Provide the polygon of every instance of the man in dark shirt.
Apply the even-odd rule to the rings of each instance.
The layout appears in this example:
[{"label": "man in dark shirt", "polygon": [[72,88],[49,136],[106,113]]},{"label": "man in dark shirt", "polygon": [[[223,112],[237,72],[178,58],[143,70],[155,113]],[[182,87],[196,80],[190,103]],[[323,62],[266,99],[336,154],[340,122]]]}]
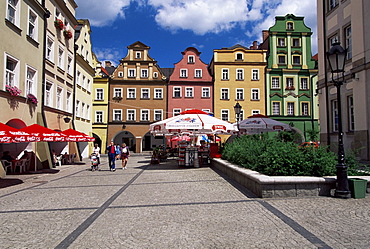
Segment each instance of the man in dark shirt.
[{"label": "man in dark shirt", "polygon": [[112,140],[109,146],[108,145],[106,149],[108,153],[109,164],[110,170],[114,172],[116,170],[115,167],[116,148],[113,141]]}]

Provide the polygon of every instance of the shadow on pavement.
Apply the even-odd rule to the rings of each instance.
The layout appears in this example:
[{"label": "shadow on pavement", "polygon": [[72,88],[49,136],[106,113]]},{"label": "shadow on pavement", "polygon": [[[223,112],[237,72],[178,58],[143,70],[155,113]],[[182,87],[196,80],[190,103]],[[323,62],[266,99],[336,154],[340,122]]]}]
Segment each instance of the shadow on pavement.
[{"label": "shadow on pavement", "polygon": [[0,179],[0,188],[4,188],[20,184],[25,183],[22,180],[18,179]]}]

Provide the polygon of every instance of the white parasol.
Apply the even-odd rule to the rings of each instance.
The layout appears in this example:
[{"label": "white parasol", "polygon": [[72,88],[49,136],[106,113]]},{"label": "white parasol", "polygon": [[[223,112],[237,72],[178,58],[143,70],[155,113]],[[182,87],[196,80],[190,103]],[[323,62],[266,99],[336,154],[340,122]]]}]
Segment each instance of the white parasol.
[{"label": "white parasol", "polygon": [[280,122],[263,115],[259,114],[254,114],[256,115],[249,116],[248,118],[241,121],[237,124],[236,125],[239,129],[239,131],[246,131],[247,134],[254,134],[263,132],[284,131],[290,131],[291,127],[287,124]]}]

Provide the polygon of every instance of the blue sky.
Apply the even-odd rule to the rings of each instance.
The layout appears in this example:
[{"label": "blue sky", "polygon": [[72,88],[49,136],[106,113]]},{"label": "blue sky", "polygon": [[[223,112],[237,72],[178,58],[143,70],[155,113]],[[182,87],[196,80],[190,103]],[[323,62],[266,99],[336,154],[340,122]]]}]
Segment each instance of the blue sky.
[{"label": "blue sky", "polygon": [[209,63],[213,55],[213,50],[238,44],[248,47],[255,41],[262,42],[262,31],[274,25],[276,16],[283,16],[289,13],[299,16],[304,16],[306,25],[314,32],[312,39],[312,48],[313,54],[317,53],[317,37],[316,0],[187,0],[75,0],[78,6],[76,13],[77,18],[89,19],[91,25],[93,50],[101,62],[109,59],[115,66],[127,53],[127,46],[139,40],[150,47],[149,55],[155,59],[161,68],[172,67],[183,57],[181,53],[188,47],[196,47],[201,53],[202,62]]}]

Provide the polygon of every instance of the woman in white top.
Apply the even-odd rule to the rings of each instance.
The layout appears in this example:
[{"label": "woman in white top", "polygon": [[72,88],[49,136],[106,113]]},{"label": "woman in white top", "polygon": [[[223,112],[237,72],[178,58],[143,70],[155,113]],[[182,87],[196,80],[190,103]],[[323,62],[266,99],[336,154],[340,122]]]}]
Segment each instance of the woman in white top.
[{"label": "woman in white top", "polygon": [[99,149],[98,144],[95,144],[93,149],[93,153],[95,153],[97,157],[98,163],[99,165],[100,163],[100,147]]},{"label": "woman in white top", "polygon": [[128,157],[130,156],[129,147],[124,143],[123,142],[121,149],[121,153],[122,167],[124,169],[128,169],[126,168],[128,161]]}]

